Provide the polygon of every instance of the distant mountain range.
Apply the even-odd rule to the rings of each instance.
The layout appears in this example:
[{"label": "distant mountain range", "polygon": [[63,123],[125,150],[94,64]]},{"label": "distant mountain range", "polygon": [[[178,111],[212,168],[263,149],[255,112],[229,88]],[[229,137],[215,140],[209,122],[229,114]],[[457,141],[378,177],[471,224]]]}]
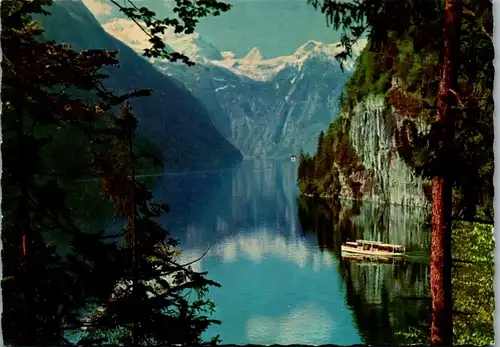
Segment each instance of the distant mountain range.
[{"label": "distant mountain range", "polygon": [[[119,50],[120,68],[106,69],[111,77],[105,84],[115,92],[128,92],[136,88],[152,88],[154,93],[151,97],[135,99],[132,103],[140,122],[139,131],[148,137],[164,151],[167,169],[175,170],[210,168],[237,162],[242,157],[279,157],[297,153],[302,149],[311,153],[315,150],[318,133],[326,129],[337,114],[338,98],[353,66],[353,60],[347,64],[347,71],[343,73],[334,57],[340,48],[335,44],[325,44],[309,40],[290,55],[265,59],[257,48],[253,48],[244,58],[237,58],[230,52],[221,52],[218,48],[206,41],[197,33],[190,35],[180,35],[169,31],[165,33],[164,40],[172,49],[185,54],[198,64],[194,67],[153,59],[147,59],[142,56],[143,49],[149,45],[146,35],[131,21],[114,17],[101,25],[81,1],[57,1],[48,10],[55,15],[41,18],[47,36],[57,41],[71,43],[75,49],[100,49]],[[364,45],[360,44],[356,49],[360,51]],[[73,25],[67,25],[68,19]]]},{"label": "distant mountain range", "polygon": [[106,33],[90,11],[78,0],[58,1],[46,9],[53,15],[39,18],[45,31],[45,37],[56,41],[70,43],[75,50],[90,49],[106,49],[112,51],[119,51],[120,68],[110,67],[105,70],[111,77],[103,84],[116,93],[130,92],[137,88],[153,88],[153,96],[131,100],[132,104],[139,121],[139,131],[157,145],[164,153],[166,169],[175,171],[193,169],[204,169],[230,165],[241,160],[242,154],[214,127],[206,107],[180,83],[160,72],[128,46]]},{"label": "distant mountain range", "polygon": [[[149,60],[159,71],[176,79],[204,103],[214,124],[221,133],[247,156],[285,156],[303,150],[311,152],[315,150],[317,135],[321,130],[326,130],[336,115],[338,98],[354,64],[354,59],[346,63],[346,73],[342,72],[334,57],[341,49],[335,44],[325,44],[314,41],[309,41],[302,45],[291,55],[264,59],[258,48],[253,48],[245,57],[237,59],[232,52],[222,52],[206,41],[197,33],[189,35],[182,35],[167,31],[164,36],[164,40],[171,48],[188,56],[196,63],[196,67],[187,67],[183,65],[153,59]],[[114,18],[102,25],[107,33],[121,41],[139,53],[149,44],[147,38],[137,25],[130,20]],[[356,47],[356,52],[360,52],[363,47],[363,42]]]}]

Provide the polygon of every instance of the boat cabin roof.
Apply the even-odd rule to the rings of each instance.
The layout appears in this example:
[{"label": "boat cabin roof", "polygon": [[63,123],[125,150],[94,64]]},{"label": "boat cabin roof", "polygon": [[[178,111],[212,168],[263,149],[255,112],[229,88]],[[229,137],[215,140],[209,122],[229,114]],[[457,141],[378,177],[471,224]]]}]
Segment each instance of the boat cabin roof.
[{"label": "boat cabin roof", "polygon": [[381,244],[377,244],[380,246],[387,247],[399,248],[403,248],[405,246],[401,245],[389,244],[385,244],[379,243]]},{"label": "boat cabin roof", "polygon": [[377,241],[358,240],[356,240],[356,243],[365,245],[369,245],[374,244],[378,245],[382,244],[381,242]]},{"label": "boat cabin roof", "polygon": [[379,241],[374,241],[360,240],[356,240],[356,243],[360,245],[375,245],[383,247],[388,247],[396,249],[404,249],[404,246],[402,245],[386,244]]}]

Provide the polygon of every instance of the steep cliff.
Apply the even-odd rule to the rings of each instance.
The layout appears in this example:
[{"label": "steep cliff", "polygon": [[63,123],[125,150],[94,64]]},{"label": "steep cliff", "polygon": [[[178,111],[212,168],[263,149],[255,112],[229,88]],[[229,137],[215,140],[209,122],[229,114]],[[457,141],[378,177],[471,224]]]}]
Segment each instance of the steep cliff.
[{"label": "steep cliff", "polygon": [[[382,46],[367,45],[357,60],[355,69],[346,85],[341,100],[341,114],[330,126],[327,133],[319,137],[315,156],[301,154],[298,175],[302,192],[309,195],[338,196],[393,204],[429,207],[430,195],[430,179],[444,170],[453,183],[453,212],[459,218],[475,218],[491,220],[493,213],[493,136],[492,60],[493,54],[491,41],[481,36],[482,64],[472,64],[467,51],[456,58],[461,60],[456,98],[459,104],[453,108],[453,149],[445,160],[439,157],[439,136],[443,125],[436,121],[437,102],[436,98],[440,75],[439,52],[435,47],[418,48],[410,37],[392,38]],[[474,38],[464,37],[464,48]]]},{"label": "steep cliff", "polygon": [[[381,203],[425,207],[429,207],[429,198],[427,189],[429,184],[416,174],[414,169],[402,158],[400,152],[399,129],[405,121],[405,117],[400,115],[396,110],[386,103],[384,96],[379,94],[368,94],[351,108],[344,110],[340,115],[337,122],[330,128],[323,146],[321,155],[322,159],[301,155],[299,166],[299,181],[303,193],[324,196],[338,196],[372,201]],[[326,160],[326,166],[322,170],[315,160]],[[304,168],[308,173],[301,172]]]},{"label": "steep cliff", "polygon": [[383,203],[424,207],[429,207],[429,183],[422,179],[409,164],[409,159],[402,156],[402,139],[412,142],[406,131],[406,122],[410,121],[417,133],[427,132],[429,128],[427,113],[420,117],[415,117],[414,113],[408,111],[409,107],[399,109],[393,99],[387,96],[406,88],[393,71],[380,68],[374,73],[377,64],[383,65],[367,47],[357,60],[357,67],[346,86],[342,101],[342,108],[338,119],[332,123],[322,143],[318,143],[317,152],[313,157],[302,155],[300,159],[299,172],[302,193],[315,195],[347,197]]},{"label": "steep cliff", "polygon": [[370,94],[356,104],[353,110],[349,111],[350,125],[348,132],[348,141],[357,155],[360,157],[363,170],[358,171],[348,177],[360,183],[362,194],[371,201],[404,205],[427,207],[429,201],[424,192],[424,182],[415,172],[401,157],[398,150],[398,133],[396,129],[401,128],[405,118],[387,104],[383,95]]}]

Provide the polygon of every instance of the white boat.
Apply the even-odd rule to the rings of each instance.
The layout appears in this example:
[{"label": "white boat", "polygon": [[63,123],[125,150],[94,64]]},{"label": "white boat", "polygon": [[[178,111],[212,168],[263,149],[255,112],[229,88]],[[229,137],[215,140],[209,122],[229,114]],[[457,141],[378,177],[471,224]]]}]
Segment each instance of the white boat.
[{"label": "white boat", "polygon": [[341,250],[343,254],[358,254],[368,256],[393,257],[398,256],[403,256],[405,253],[405,247],[401,245],[384,244],[384,243],[373,241],[358,240],[355,242],[347,242],[343,245],[341,245]]}]

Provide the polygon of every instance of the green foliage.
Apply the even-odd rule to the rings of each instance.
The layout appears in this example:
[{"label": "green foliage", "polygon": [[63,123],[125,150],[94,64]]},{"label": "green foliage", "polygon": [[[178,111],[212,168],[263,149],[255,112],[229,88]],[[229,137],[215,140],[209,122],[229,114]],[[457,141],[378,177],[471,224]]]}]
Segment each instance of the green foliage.
[{"label": "green foliage", "polygon": [[341,64],[354,53],[353,45],[365,36],[370,42],[373,52],[377,52],[392,39],[396,41],[408,35],[415,40],[415,46],[419,50],[423,47],[436,48],[436,41],[428,39],[441,34],[442,12],[441,2],[437,0],[413,0],[401,2],[370,0],[359,2],[308,0],[316,8],[326,15],[327,24],[332,24],[333,29],[341,32],[341,43],[344,50],[336,56]]},{"label": "green foliage", "polygon": [[328,153],[329,148],[326,147],[325,139],[325,135],[323,131],[321,131],[319,136],[318,138],[316,155],[319,159],[315,161],[315,171],[317,176],[323,176],[328,169],[326,161],[327,151]]},{"label": "green foliage", "polygon": [[[48,168],[43,153],[56,135],[40,129],[76,127],[91,133],[103,110],[108,109],[120,98],[106,92],[100,82],[105,76],[98,72],[101,67],[116,64],[115,56],[105,51],[74,52],[67,46],[49,42],[39,43],[37,39],[41,32],[40,28],[31,21],[30,13],[45,13],[41,6],[50,5],[52,1],[22,1],[12,0],[1,4],[3,61],[2,96],[3,100],[2,129],[3,174],[2,179],[2,244],[3,275],[2,284],[4,304],[2,323],[5,343],[15,345],[52,345],[67,344],[64,335],[64,325],[77,319],[79,310],[87,298],[93,296],[80,281],[79,274],[73,271],[71,263],[57,255],[55,247],[46,243],[46,235],[50,232],[63,232],[74,237],[79,234],[70,217],[70,211],[65,204],[65,193]],[[68,86],[85,91],[92,90],[98,100],[97,104],[76,98],[67,92]],[[60,162],[57,169],[72,169]]]},{"label": "green foliage", "polygon": [[402,344],[406,345],[415,344],[417,340],[419,344],[430,344],[429,332],[424,328],[418,328],[409,326],[407,331],[396,331],[395,334],[397,341],[398,339],[398,344]]},{"label": "green foliage", "polygon": [[352,108],[355,103],[359,102],[364,95],[367,95],[374,90],[374,82],[378,80],[378,76],[374,75],[373,66],[375,54],[369,50],[368,45],[361,53],[357,60],[356,68],[347,84],[346,83],[345,91],[347,95],[347,102],[346,104],[347,108]]},{"label": "green foliage", "polygon": [[[446,124],[436,121],[438,87],[440,81],[443,50],[443,31],[444,9],[440,0],[394,2],[373,0],[354,2],[324,1],[319,5],[320,0],[314,0],[313,4],[321,9],[335,29],[342,30],[342,42],[346,50],[337,56],[341,62],[353,53],[352,45],[365,33],[369,43],[358,58],[356,69],[346,87],[346,95],[343,99],[343,113],[347,118],[357,103],[369,94],[384,94],[388,105],[397,111],[393,114],[402,126],[393,130],[397,149],[402,159],[423,178],[446,177],[453,182],[453,215],[457,218],[472,221],[480,218],[492,223],[493,217],[493,80],[492,3],[487,0],[461,2],[463,17],[459,40],[460,50],[453,58],[457,68],[458,85],[453,87],[451,100],[440,100],[452,106],[449,115],[453,124]],[[490,231],[483,230],[483,236],[478,235],[479,226],[465,227],[455,225],[453,250],[469,249],[464,256],[476,262],[455,267],[453,288],[456,298],[454,307],[458,310],[476,307],[475,313],[459,313],[455,321],[456,343],[488,344],[492,342],[492,291],[493,267],[491,259],[485,261],[491,254]],[[401,338],[421,338],[430,332],[422,332],[419,327],[413,327],[417,330],[402,333]],[[445,152],[442,148],[443,134],[451,134],[453,139],[451,148]],[[485,249],[482,260],[474,253],[479,249]],[[420,132],[422,125],[428,125],[431,130]],[[480,293],[480,297],[470,296],[474,290]],[[471,243],[477,246],[465,247]]]},{"label": "green foliage", "polygon": [[[492,15],[491,1],[465,1],[460,54],[456,59],[459,69],[459,85],[456,91],[458,107],[453,110],[454,126],[454,144],[450,154],[438,155],[438,137],[442,130],[440,124],[435,123],[437,95],[440,73],[440,57],[442,50],[442,19],[443,9],[438,1],[408,1],[403,4],[392,4],[388,7],[389,2],[371,1],[356,3],[323,2],[321,9],[327,15],[327,20],[351,39],[356,40],[359,36],[352,32],[361,23],[366,23],[364,29],[369,42],[357,59],[356,69],[349,80],[341,97],[342,113],[346,121],[356,104],[370,94],[385,95],[387,104],[397,111],[394,117],[401,117],[400,127],[393,130],[400,157],[420,175],[425,179],[444,174],[454,180],[455,198],[455,217],[471,220],[477,218],[492,220],[493,212],[493,101],[492,97],[493,83],[493,45],[491,39]],[[430,131],[422,133],[417,130],[417,123],[430,125]],[[345,53],[351,53],[349,44],[354,42],[346,38]],[[340,133],[347,134],[347,123]],[[325,173],[314,178],[323,180]],[[340,123],[336,123],[337,132],[341,128]],[[418,12],[410,12],[418,6]]]},{"label": "green foliage", "polygon": [[[117,214],[126,218],[126,223],[116,238],[124,241],[115,249],[114,256],[121,261],[112,264],[115,276],[120,280],[106,302],[102,304],[102,310],[95,310],[90,317],[90,326],[83,333],[84,337],[79,343],[110,343],[115,342],[131,344],[201,344],[200,334],[211,324],[220,322],[208,319],[204,314],[213,312],[214,306],[211,301],[204,298],[209,286],[221,286],[205,278],[205,273],[194,272],[189,264],[179,265],[174,259],[179,255],[178,242],[170,237],[168,231],[162,228],[156,221],[161,214],[168,212],[168,205],[163,203],[152,203],[152,192],[143,184],[136,182],[135,173],[136,162],[133,150],[132,134],[135,130],[137,122],[129,104],[125,105],[120,116],[113,119],[113,135],[109,139],[109,151],[106,156],[97,159],[102,171],[102,182],[106,196],[115,203]],[[189,297],[192,291],[195,298]]]},{"label": "green foliage", "polygon": [[[42,8],[52,4],[52,0],[13,0],[1,3],[2,34],[2,156],[3,171],[2,182],[2,277],[3,303],[2,326],[5,343],[11,345],[69,345],[64,332],[90,326],[96,331],[108,331],[120,324],[125,325],[131,320],[145,316],[150,324],[143,327],[141,344],[149,343],[143,339],[153,338],[158,343],[178,342],[197,343],[200,335],[212,321],[201,313],[212,310],[214,304],[202,298],[208,285],[218,285],[175,261],[177,242],[166,237],[166,232],[151,220],[169,208],[164,204],[153,204],[146,183],[137,181],[132,190],[128,189],[127,173],[122,172],[128,159],[120,149],[137,147],[127,153],[134,158],[132,167],[140,173],[150,173],[152,168],[161,166],[161,153],[145,140],[132,135],[136,125],[134,117],[114,117],[111,109],[132,97],[149,95],[151,90],[139,90],[119,96],[110,93],[103,85],[103,68],[117,65],[116,53],[100,50],[73,51],[70,46],[39,40],[44,31],[30,18],[34,14],[49,14]],[[128,212],[131,200],[137,211],[136,226],[140,236],[136,245],[142,256],[131,271],[129,239],[111,236],[96,230],[80,230],[86,226],[75,222],[82,210],[72,199],[79,192],[70,188],[72,181],[84,175],[105,174],[115,190],[105,192],[114,198],[120,213]],[[108,308],[100,318],[101,328],[81,319],[82,310],[104,306]],[[126,293],[120,292],[118,285],[127,284],[131,277],[136,286],[133,299]],[[63,235],[68,246],[61,250],[61,242],[53,243],[54,235]],[[194,290],[198,295],[193,301],[184,295],[186,290]],[[88,195],[95,195],[96,186],[89,185]],[[154,279],[161,289],[143,282]],[[105,206],[93,201],[89,204],[98,209]],[[148,298],[149,291],[156,291],[156,297]],[[105,315],[118,313],[116,320]],[[199,8],[215,5],[199,4]],[[171,314],[172,306],[179,310]],[[182,13],[186,20],[190,14]]]},{"label": "green foliage", "polygon": [[[473,345],[480,346],[493,344],[495,335],[493,322],[495,309],[494,304],[494,250],[495,246],[492,229],[490,225],[466,222],[454,222],[452,238],[452,254],[454,261],[452,271],[453,308],[454,312],[453,319],[454,334],[453,345]],[[416,326],[409,326],[407,330],[396,332],[399,344],[429,343],[430,315],[429,319]]]},{"label": "green foliage", "polygon": [[494,279],[495,275],[494,256],[495,243],[494,242],[492,226],[478,223],[464,223],[454,222],[452,241],[453,258],[457,260],[453,268],[452,281],[455,313],[454,322],[454,344],[461,345],[493,345],[495,335],[493,322],[495,309],[494,304]]},{"label": "green foliage", "polygon": [[[425,51],[419,52],[414,50],[415,43],[411,37],[406,36],[398,40],[392,39],[394,35],[389,37],[387,42],[377,48],[368,43],[357,59],[356,68],[345,88],[346,100],[342,109],[346,113],[369,94],[380,94],[388,97],[388,102],[404,114],[409,110],[400,108],[398,104],[401,100],[390,100],[390,94],[392,79],[398,79],[407,88],[406,92],[417,93],[417,98],[414,102],[421,103],[423,98],[428,98],[427,103],[435,101],[437,92],[438,70],[438,53]],[[420,105],[418,112],[424,111]]]},{"label": "green foliage", "polygon": [[161,36],[168,27],[173,27],[176,33],[192,34],[199,19],[211,15],[217,16],[230,9],[231,5],[215,0],[203,1],[175,0],[176,4],[172,11],[175,15],[175,17],[156,18],[156,13],[145,7],[138,7],[135,0],[126,0],[123,5],[117,0],[108,0],[120,9],[127,17],[131,19],[148,35],[151,46],[144,49],[144,56],[166,59],[172,62],[179,60],[190,66],[195,64],[189,58],[183,54],[169,50],[163,41]]}]

